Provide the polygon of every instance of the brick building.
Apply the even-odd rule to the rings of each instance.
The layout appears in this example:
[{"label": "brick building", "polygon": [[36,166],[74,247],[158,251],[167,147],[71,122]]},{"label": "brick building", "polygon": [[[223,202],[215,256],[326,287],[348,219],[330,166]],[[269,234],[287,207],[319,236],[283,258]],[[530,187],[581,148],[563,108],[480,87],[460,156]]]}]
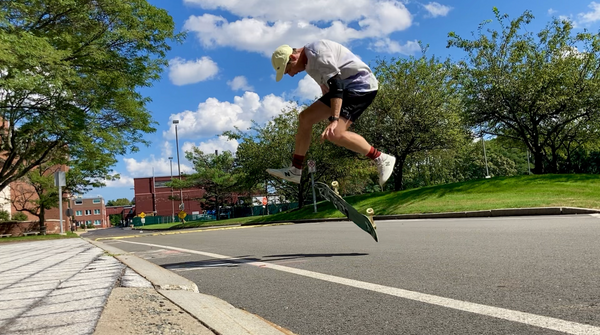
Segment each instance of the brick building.
[{"label": "brick building", "polygon": [[73,210],[75,220],[80,224],[83,223],[87,225],[92,225],[96,228],[109,228],[111,225],[106,212],[106,208],[104,200],[101,196],[96,198],[73,198],[70,205]]},{"label": "brick building", "polygon": [[127,224],[136,216],[135,205],[128,205],[124,206],[106,206],[106,213],[107,219],[110,223],[110,215],[116,215],[120,216],[120,220],[122,224]]},{"label": "brick building", "polygon": [[[171,176],[161,177],[154,177],[134,178],[135,203],[136,211],[138,215],[143,212],[147,215],[164,216],[170,216],[174,213],[178,215],[180,202],[180,190],[173,190],[165,184],[171,181]],[[187,214],[202,214],[203,209],[197,199],[202,198],[206,192],[204,189],[194,188],[188,188],[181,191],[183,197],[184,209]],[[170,200],[171,194],[175,200]]]}]

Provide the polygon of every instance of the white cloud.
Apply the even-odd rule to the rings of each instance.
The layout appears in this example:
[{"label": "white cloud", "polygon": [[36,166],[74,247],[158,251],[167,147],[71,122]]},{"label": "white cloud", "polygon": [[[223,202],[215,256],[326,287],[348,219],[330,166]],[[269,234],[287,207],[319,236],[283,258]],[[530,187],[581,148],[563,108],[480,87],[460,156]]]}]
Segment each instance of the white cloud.
[{"label": "white cloud", "polygon": [[199,150],[206,154],[214,154],[216,149],[220,153],[225,151],[229,151],[235,154],[239,145],[237,141],[233,140],[229,141],[227,137],[223,136],[219,136],[212,139],[202,142],[197,145],[195,143],[189,142],[184,143],[183,148],[184,151],[192,151],[194,147],[198,147]]},{"label": "white cloud", "polygon": [[549,16],[553,16],[554,14],[558,13],[558,11],[551,8],[549,9],[548,10],[548,14]]},{"label": "white cloud", "polygon": [[167,141],[165,141],[162,146],[162,150],[161,148],[162,153],[162,157],[172,157],[172,153],[173,151],[171,142]]},{"label": "white cloud", "polygon": [[133,178],[128,176],[120,175],[120,178],[115,180],[105,180],[106,187],[133,187],[134,185],[134,180]]},{"label": "white cloud", "polygon": [[596,22],[600,20],[600,3],[592,2],[587,6],[593,10],[591,11],[586,13],[582,13],[578,14],[578,23],[581,24],[587,24]]},{"label": "white cloud", "polygon": [[187,61],[178,57],[169,61],[169,78],[173,84],[179,86],[196,83],[213,78],[219,71],[218,65],[209,57],[203,57],[199,59]]},{"label": "white cloud", "polygon": [[247,78],[244,76],[237,76],[232,80],[227,82],[227,83],[231,88],[232,90],[236,91],[240,90],[249,91],[254,91],[254,88],[248,84]]},{"label": "white cloud", "polygon": [[450,11],[453,8],[451,7],[440,4],[436,2],[430,2],[429,4],[425,5],[424,6],[427,11],[428,11],[430,16],[434,18],[440,16],[447,16]]},{"label": "white cloud", "polygon": [[[139,161],[133,158],[123,158],[128,172],[133,178],[140,177],[152,177],[154,168],[154,176],[170,176],[171,167],[169,159],[164,157],[158,159],[153,156],[155,155],[150,155],[150,157]],[[193,169],[189,166],[186,160],[181,162],[181,173],[190,173]],[[177,158],[174,156],[173,163],[173,175],[178,175],[177,164]],[[184,153],[180,153],[184,158]]]},{"label": "white cloud", "polygon": [[368,38],[382,38],[394,32],[405,30],[412,25],[412,16],[401,0],[331,0],[327,1],[317,0],[307,0],[295,4],[291,11],[289,2],[277,0],[183,0],[188,4],[197,5],[207,10],[221,9],[229,12],[241,18],[232,22],[221,16],[216,16],[208,13],[201,16],[190,16],[184,25],[184,29],[193,32],[205,47],[227,46],[242,50],[261,53],[268,57],[278,45],[287,44],[297,47],[318,39],[330,39],[343,43]]},{"label": "white cloud", "polygon": [[314,100],[322,96],[322,92],[320,87],[313,78],[307,75],[299,81],[297,89],[291,94],[303,100]]},{"label": "white cloud", "polygon": [[406,55],[413,55],[421,51],[421,48],[417,40],[411,41],[407,41],[403,46],[399,43],[388,38],[384,38],[377,41],[370,46],[374,49],[379,52],[394,53],[398,53]]},{"label": "white cloud", "polygon": [[280,114],[282,110],[296,107],[295,103],[287,101],[280,97],[271,94],[266,96],[261,99],[258,94],[251,92],[245,92],[243,96],[235,96],[233,103],[226,101],[222,102],[215,98],[209,98],[204,102],[200,103],[196,111],[191,111],[187,110],[180,113],[171,115],[169,119],[170,129],[163,132],[163,136],[168,139],[175,139],[175,129],[172,120],[179,120],[178,131],[178,137],[192,139],[209,137],[222,134],[224,131],[233,130],[235,126],[242,130],[248,129],[252,124],[252,120],[259,123],[263,123]]}]

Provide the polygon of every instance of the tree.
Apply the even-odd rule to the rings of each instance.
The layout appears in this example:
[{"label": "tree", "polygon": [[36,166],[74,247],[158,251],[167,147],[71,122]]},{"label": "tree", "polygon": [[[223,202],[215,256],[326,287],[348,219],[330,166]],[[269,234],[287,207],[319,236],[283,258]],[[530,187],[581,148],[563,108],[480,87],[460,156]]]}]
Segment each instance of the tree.
[{"label": "tree", "polygon": [[471,126],[481,129],[487,133],[521,142],[533,154],[534,173],[554,172],[558,170],[559,152],[578,133],[589,127],[598,129],[598,115],[600,104],[600,35],[583,32],[572,35],[573,24],[567,21],[555,19],[536,35],[527,31],[526,26],[535,18],[528,10],[516,19],[509,22],[508,14],[503,15],[494,7],[493,12],[501,30],[484,29],[492,20],[485,21],[479,27],[476,39],[470,40],[460,37],[452,31],[449,35],[448,47],[458,47],[467,53],[466,60],[459,62],[455,68],[465,106],[465,118]]},{"label": "tree", "polygon": [[129,199],[125,198],[118,198],[120,199],[113,200],[109,200],[106,205],[109,206],[127,206],[131,205],[131,203]]},{"label": "tree", "polygon": [[183,188],[196,187],[204,189],[206,192],[203,198],[198,200],[207,204],[216,209],[217,220],[219,220],[221,207],[225,204],[225,200],[232,199],[234,192],[239,190],[239,181],[243,174],[242,170],[236,168],[234,156],[230,151],[225,151],[220,154],[205,154],[195,146],[192,151],[186,152],[186,158],[193,164],[195,172],[187,176],[185,180],[174,179],[172,183],[175,188]]},{"label": "tree", "polygon": [[184,36],[174,34],[174,22],[166,11],[152,6],[145,0],[33,0],[1,0],[0,5],[0,86],[2,90],[0,101],[0,146],[1,151],[0,190],[57,156],[67,154],[69,159],[89,166],[79,172],[82,177],[104,179],[110,167],[116,163],[115,156],[138,150],[138,144],[147,144],[141,135],[155,131],[150,113],[146,108],[149,99],[139,94],[139,88],[148,86],[158,78],[163,66],[167,65],[166,53],[170,48],[167,42],[171,40],[180,41]]},{"label": "tree", "polygon": [[13,184],[14,190],[14,195],[13,204],[16,210],[21,212],[26,211],[38,217],[40,233],[45,236],[46,227],[45,224],[45,215],[47,210],[58,207],[59,201],[58,187],[54,186],[54,173],[60,170],[61,166],[56,160],[38,166],[28,172],[25,177],[21,178],[19,183]]},{"label": "tree", "polygon": [[460,106],[450,77],[449,62],[441,63],[435,57],[427,58],[424,54],[422,57],[387,61],[380,60],[374,70],[380,83],[379,93],[369,110],[361,116],[357,125],[359,132],[374,146],[380,150],[395,156],[397,160],[393,175],[393,190],[403,190],[403,173],[408,157],[414,154],[441,149],[452,149],[466,137],[458,112]]}]

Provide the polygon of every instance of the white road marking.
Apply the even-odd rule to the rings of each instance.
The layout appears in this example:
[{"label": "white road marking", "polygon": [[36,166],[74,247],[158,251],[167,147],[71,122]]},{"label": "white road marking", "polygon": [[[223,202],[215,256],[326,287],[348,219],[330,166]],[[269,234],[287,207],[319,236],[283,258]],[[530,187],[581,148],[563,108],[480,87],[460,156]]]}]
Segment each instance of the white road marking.
[{"label": "white road marking", "polygon": [[372,291],[411,300],[439,306],[520,323],[575,335],[585,335],[600,334],[600,327],[593,326],[549,317],[502,308],[458,300],[386,286],[311,271],[263,262],[254,262],[234,257],[212,253],[180,248],[154,244],[126,241],[122,240],[118,242],[157,247],[201,255],[217,259],[226,259],[232,261],[238,260],[242,263],[264,268],[276,270],[320,280]]}]

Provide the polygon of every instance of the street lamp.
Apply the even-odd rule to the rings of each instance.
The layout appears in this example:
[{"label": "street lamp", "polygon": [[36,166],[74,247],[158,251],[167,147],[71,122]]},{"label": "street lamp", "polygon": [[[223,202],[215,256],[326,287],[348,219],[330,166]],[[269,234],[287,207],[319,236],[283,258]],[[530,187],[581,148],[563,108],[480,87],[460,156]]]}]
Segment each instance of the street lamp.
[{"label": "street lamp", "polygon": [[[171,186],[171,193],[172,211],[172,222],[174,222],[175,218],[174,211],[174,207],[173,190],[173,186]],[[168,157],[168,159],[170,160],[171,180],[171,184],[173,180],[172,162],[173,158],[173,157]]]},{"label": "street lamp", "polygon": [[[179,154],[178,135],[178,129],[177,125],[179,124],[179,120],[174,120],[172,121],[175,126],[176,140],[177,151],[178,167],[179,180],[181,181],[181,176],[180,161]],[[184,206],[183,199],[182,190],[180,187],[180,198],[181,202],[179,208],[180,210],[184,210]]]}]

